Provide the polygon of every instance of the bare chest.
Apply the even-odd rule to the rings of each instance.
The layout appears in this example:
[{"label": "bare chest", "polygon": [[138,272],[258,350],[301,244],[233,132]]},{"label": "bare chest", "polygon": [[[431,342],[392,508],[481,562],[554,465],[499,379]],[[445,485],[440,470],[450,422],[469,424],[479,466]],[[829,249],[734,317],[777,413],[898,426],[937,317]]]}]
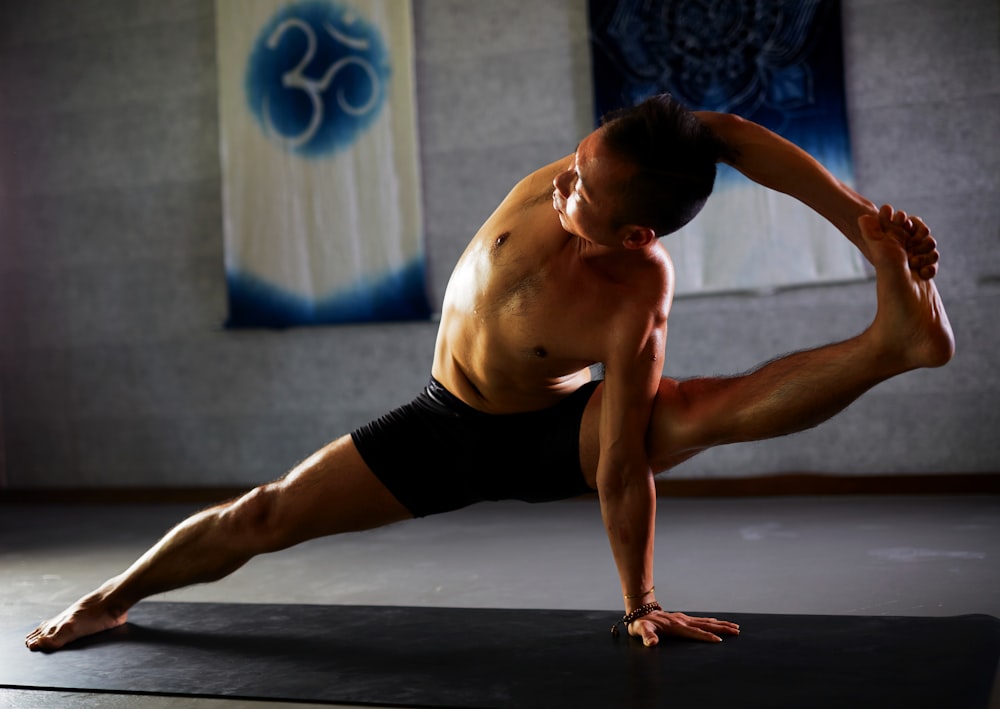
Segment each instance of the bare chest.
[{"label": "bare chest", "polygon": [[580,264],[574,253],[572,240],[557,244],[534,243],[511,232],[502,232],[492,238],[478,266],[480,277],[473,309],[475,318],[495,349],[514,359],[520,359],[556,373],[584,366],[598,360],[599,353],[593,343],[593,327],[601,321],[602,301],[608,294],[600,292],[592,274]]}]

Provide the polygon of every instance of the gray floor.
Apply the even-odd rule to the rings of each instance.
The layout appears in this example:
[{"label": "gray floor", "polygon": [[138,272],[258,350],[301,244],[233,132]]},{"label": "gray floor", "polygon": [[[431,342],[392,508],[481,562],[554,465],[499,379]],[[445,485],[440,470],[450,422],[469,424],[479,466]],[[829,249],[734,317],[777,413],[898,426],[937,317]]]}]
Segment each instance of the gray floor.
[{"label": "gray floor", "polygon": [[[672,609],[717,612],[943,616],[970,613],[1000,614],[1000,497],[867,497],[703,499],[661,500],[658,508],[657,597]],[[616,576],[595,499],[534,506],[512,503],[482,505],[445,516],[408,522],[360,534],[314,541],[285,552],[257,559],[225,581],[160,596],[162,600],[247,602],[416,605],[470,607],[616,609],[620,606]],[[38,606],[65,606],[128,564],[192,508],[172,506],[0,506],[0,613],[34,622]],[[0,690],[0,707],[112,707],[218,709],[309,706],[297,704]]]}]

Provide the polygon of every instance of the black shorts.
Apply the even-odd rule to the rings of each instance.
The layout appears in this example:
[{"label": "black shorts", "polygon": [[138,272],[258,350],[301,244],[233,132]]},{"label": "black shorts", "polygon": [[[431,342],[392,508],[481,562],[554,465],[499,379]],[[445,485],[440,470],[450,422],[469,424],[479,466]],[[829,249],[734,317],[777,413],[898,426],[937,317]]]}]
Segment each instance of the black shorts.
[{"label": "black shorts", "polygon": [[416,517],[449,511],[482,501],[510,499],[538,502],[572,498],[592,491],[585,483],[579,460],[579,433],[584,409],[599,381],[589,382],[552,407],[538,411],[502,415],[480,412],[461,401],[432,378],[424,391],[413,400],[351,433],[352,439],[365,462],[392,494]]}]

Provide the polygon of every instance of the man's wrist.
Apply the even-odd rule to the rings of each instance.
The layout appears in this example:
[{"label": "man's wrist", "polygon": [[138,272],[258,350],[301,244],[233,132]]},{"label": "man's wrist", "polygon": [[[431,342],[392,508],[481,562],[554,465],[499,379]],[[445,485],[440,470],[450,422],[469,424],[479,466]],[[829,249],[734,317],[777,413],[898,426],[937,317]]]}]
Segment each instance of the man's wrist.
[{"label": "man's wrist", "polygon": [[647,605],[656,601],[655,594],[655,585],[651,585],[648,589],[639,591],[635,593],[625,593],[623,597],[626,614],[642,606]]},{"label": "man's wrist", "polygon": [[649,589],[634,594],[630,594],[626,593],[624,596],[625,601],[643,598],[653,594],[655,590],[655,585],[652,585]]},{"label": "man's wrist", "polygon": [[612,626],[611,631],[612,636],[617,638],[619,634],[618,625],[621,625],[628,631],[629,626],[633,621],[646,616],[654,612],[662,610],[662,607],[654,601],[643,604],[627,612],[622,619]]},{"label": "man's wrist", "polygon": [[626,614],[630,613],[639,608],[652,604],[656,604],[657,602],[656,597],[650,596],[639,601],[627,602],[624,607],[624,610]]}]

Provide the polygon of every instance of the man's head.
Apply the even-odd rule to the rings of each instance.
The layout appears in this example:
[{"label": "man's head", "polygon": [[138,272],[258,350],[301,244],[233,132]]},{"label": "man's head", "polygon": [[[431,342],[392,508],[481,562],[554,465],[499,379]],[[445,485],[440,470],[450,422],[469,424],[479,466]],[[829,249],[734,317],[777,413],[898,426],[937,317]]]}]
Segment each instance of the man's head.
[{"label": "man's head", "polygon": [[605,116],[599,129],[604,145],[617,156],[633,167],[628,178],[617,183],[615,196],[618,207],[614,219],[620,224],[637,224],[652,229],[658,237],[677,231],[697,215],[712,192],[716,173],[716,163],[726,152],[725,145],[689,111],[666,93],[651,98],[633,107],[620,110]]}]

